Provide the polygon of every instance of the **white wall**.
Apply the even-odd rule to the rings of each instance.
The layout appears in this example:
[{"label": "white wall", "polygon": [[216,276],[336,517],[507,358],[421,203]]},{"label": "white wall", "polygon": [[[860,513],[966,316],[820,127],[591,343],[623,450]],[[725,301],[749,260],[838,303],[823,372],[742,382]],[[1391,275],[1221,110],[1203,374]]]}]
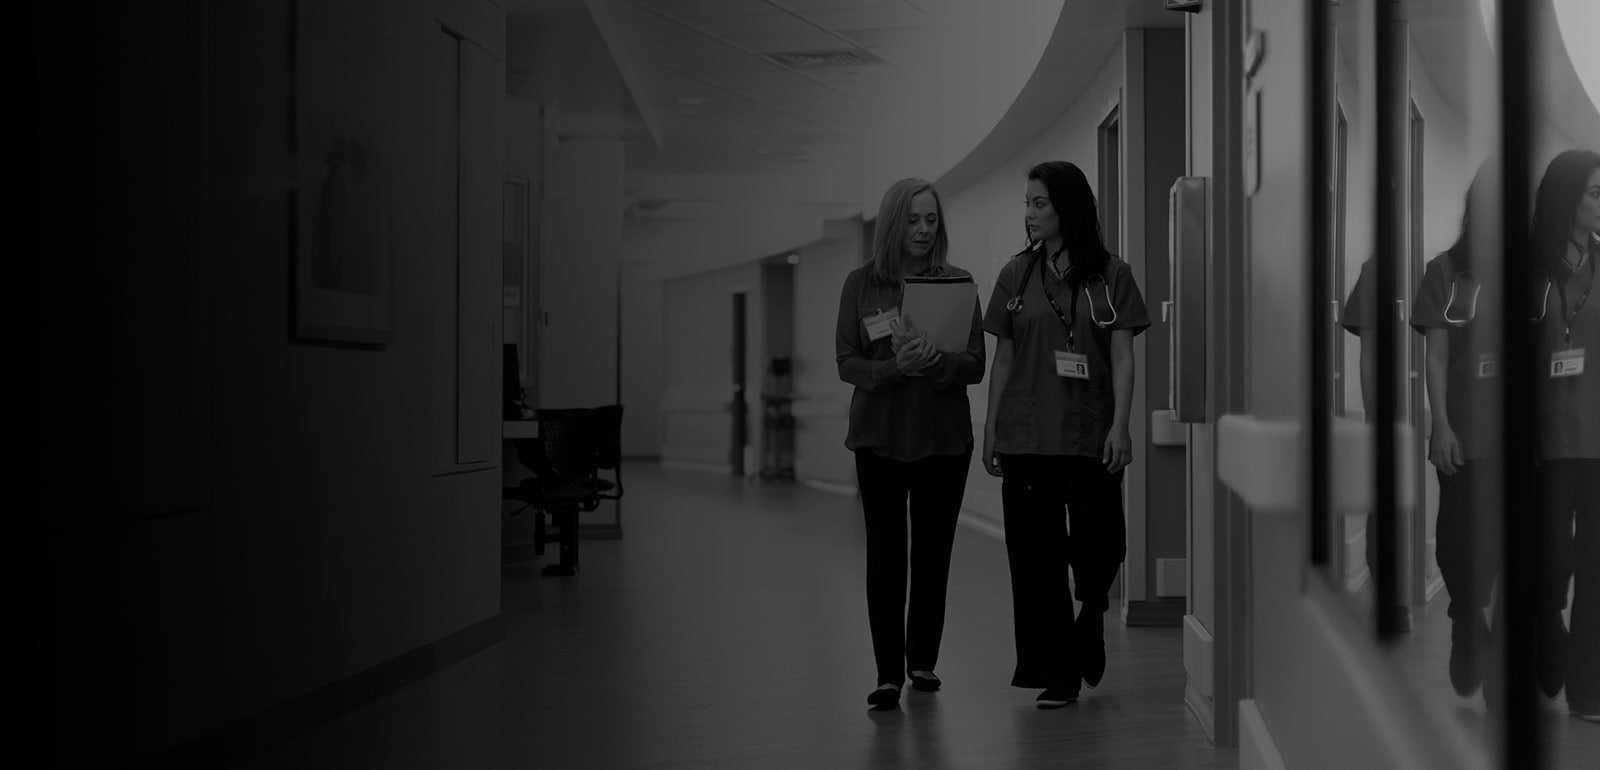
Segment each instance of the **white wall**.
[{"label": "white wall", "polygon": [[664,327],[671,332],[665,338],[665,391],[662,398],[663,436],[660,454],[663,461],[722,469],[731,467],[733,376],[733,294],[744,291],[746,298],[745,376],[746,380],[746,435],[753,445],[759,439],[761,363],[759,359],[764,339],[763,287],[760,263],[751,262],[697,275],[671,279],[664,284]]},{"label": "white wall", "polygon": [[621,318],[622,332],[622,402],[625,407],[622,441],[623,456],[634,458],[655,458],[661,456],[664,437],[664,417],[661,406],[665,387],[666,336],[665,285],[661,281],[641,278],[636,267],[624,264],[622,277]]},{"label": "white wall", "polygon": [[835,354],[835,334],[840,296],[846,275],[866,261],[871,229],[858,218],[826,223],[823,239],[802,247],[795,277],[795,383],[797,398],[793,408],[796,419],[796,478],[825,484],[851,486],[855,484],[854,460],[844,446],[852,387],[839,380]]}]

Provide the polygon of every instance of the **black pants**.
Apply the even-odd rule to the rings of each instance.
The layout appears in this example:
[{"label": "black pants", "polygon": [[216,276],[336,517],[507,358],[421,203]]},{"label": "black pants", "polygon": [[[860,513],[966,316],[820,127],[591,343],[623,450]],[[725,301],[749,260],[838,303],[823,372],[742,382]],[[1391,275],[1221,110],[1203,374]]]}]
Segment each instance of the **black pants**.
[{"label": "black pants", "polygon": [[1558,611],[1565,607],[1569,578],[1575,580],[1569,637],[1566,648],[1566,688],[1569,705],[1590,709],[1600,706],[1600,460],[1576,459],[1547,461],[1541,464],[1541,478],[1549,493],[1547,515],[1543,521],[1541,560],[1543,572],[1542,612]]},{"label": "black pants", "polygon": [[1100,459],[1086,456],[1001,455],[1004,522],[1013,598],[1017,664],[1011,684],[1018,687],[1078,689],[1079,671],[1072,641],[1073,607],[1068,568],[1084,613],[1103,612],[1109,607],[1108,592],[1126,553],[1125,520],[1122,498],[1123,471],[1108,473]]},{"label": "black pants", "polygon": [[1487,606],[1493,580],[1498,573],[1498,561],[1489,547],[1474,551],[1477,528],[1481,525],[1480,517],[1488,513],[1480,508],[1476,479],[1481,467],[1495,470],[1496,460],[1472,460],[1459,467],[1455,474],[1436,473],[1440,489],[1436,530],[1436,559],[1449,596],[1448,617],[1459,620]]},{"label": "black pants", "polygon": [[[868,450],[856,450],[856,465],[867,536],[867,605],[879,684],[901,684],[910,670],[932,671],[937,663],[942,636],[951,552],[972,454],[936,455],[909,462],[885,459]],[[911,534],[909,610],[907,606],[907,524],[908,502]]]}]

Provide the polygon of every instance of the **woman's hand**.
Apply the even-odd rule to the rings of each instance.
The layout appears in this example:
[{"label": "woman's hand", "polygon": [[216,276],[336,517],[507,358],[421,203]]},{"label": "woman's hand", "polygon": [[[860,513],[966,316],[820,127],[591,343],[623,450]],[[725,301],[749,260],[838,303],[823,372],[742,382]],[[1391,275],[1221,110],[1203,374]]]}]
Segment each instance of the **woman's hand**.
[{"label": "woman's hand", "polygon": [[984,431],[981,461],[984,469],[990,476],[999,477],[1003,475],[999,457],[994,453],[995,437],[991,428]]},{"label": "woman's hand", "polygon": [[1429,459],[1437,467],[1439,471],[1447,475],[1454,475],[1464,464],[1464,460],[1461,446],[1457,437],[1449,427],[1435,424],[1430,441]]},{"label": "woman's hand", "polygon": [[898,354],[903,346],[912,340],[923,336],[918,332],[909,316],[900,316],[890,322],[892,351]]},{"label": "woman's hand", "polygon": [[900,347],[895,357],[896,367],[902,375],[913,373],[927,367],[937,355],[937,350],[920,338],[914,338]]},{"label": "woman's hand", "polygon": [[1126,429],[1119,429],[1113,428],[1108,435],[1103,448],[1102,462],[1106,464],[1108,473],[1116,473],[1130,464],[1132,459],[1132,442]]}]

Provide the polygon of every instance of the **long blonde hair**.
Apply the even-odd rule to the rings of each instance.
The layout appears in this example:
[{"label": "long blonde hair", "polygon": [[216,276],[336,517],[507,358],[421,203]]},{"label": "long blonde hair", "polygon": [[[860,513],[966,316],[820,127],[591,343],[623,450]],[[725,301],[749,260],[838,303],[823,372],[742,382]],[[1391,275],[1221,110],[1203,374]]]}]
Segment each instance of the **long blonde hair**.
[{"label": "long blonde hair", "polygon": [[923,192],[933,194],[939,224],[929,256],[931,272],[942,275],[949,267],[947,259],[948,239],[945,217],[939,195],[930,181],[914,178],[907,178],[893,183],[884,194],[875,225],[871,256],[872,268],[870,272],[877,279],[888,284],[898,284],[903,278],[901,263],[912,199]]}]

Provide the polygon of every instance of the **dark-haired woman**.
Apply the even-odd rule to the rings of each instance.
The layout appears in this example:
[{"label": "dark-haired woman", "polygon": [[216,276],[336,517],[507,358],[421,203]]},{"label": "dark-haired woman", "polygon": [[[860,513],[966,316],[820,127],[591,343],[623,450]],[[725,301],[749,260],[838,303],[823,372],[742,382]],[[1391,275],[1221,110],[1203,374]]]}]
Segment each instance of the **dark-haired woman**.
[{"label": "dark-haired woman", "polygon": [[[877,710],[896,708],[906,675],[918,691],[938,691],[942,680],[933,672],[940,652],[951,551],[974,445],[967,387],[982,379],[985,354],[976,298],[968,341],[963,350],[939,350],[900,313],[906,276],[970,276],[947,261],[948,240],[940,200],[934,187],[925,180],[907,179],[895,183],[884,194],[875,226],[871,262],[849,273],[842,289],[836,329],[836,358],[841,379],[854,386],[845,446],[854,452],[865,523],[867,547],[866,587],[869,622],[877,670],[877,686],[866,699]],[[908,511],[911,530],[909,608],[907,584]]]},{"label": "dark-haired woman", "polygon": [[1499,186],[1497,163],[1483,163],[1468,190],[1461,231],[1454,245],[1428,262],[1414,304],[1411,325],[1426,341],[1425,373],[1431,419],[1428,458],[1435,467],[1439,486],[1436,558],[1449,598],[1447,614],[1452,621],[1449,676],[1455,690],[1462,696],[1472,695],[1481,683],[1480,657],[1486,647],[1487,627],[1483,612],[1488,603],[1491,584],[1498,570],[1483,561],[1490,549],[1474,549],[1474,534],[1481,514],[1482,474],[1495,472],[1502,456],[1500,441],[1494,430],[1494,418],[1499,412],[1499,393],[1495,386],[1501,379],[1501,341],[1498,336],[1502,292],[1493,277],[1499,273],[1499,263],[1474,255],[1471,221],[1492,212]]},{"label": "dark-haired woman", "polygon": [[[1543,589],[1537,632],[1540,680],[1545,693],[1553,698],[1565,683],[1570,711],[1587,720],[1600,722],[1600,303],[1593,298],[1600,259],[1600,154],[1586,149],[1563,152],[1550,162],[1537,190],[1532,236],[1527,258],[1546,281],[1536,316],[1540,319],[1538,461],[1547,506],[1540,523],[1547,546],[1543,561],[1550,579]],[[1570,634],[1559,615],[1566,603],[1569,576],[1575,579]]]},{"label": "dark-haired woman", "polygon": [[[1096,686],[1104,673],[1103,615],[1109,607],[1109,589],[1126,553],[1122,499],[1123,469],[1133,460],[1128,425],[1134,382],[1132,339],[1151,322],[1129,265],[1109,253],[1102,240],[1094,197],[1084,173],[1073,164],[1053,160],[1033,167],[1026,176],[1025,221],[1029,246],[1000,270],[984,320],[984,330],[997,337],[982,456],[985,471],[1002,478],[1002,504],[1013,596],[1017,659],[1012,686],[1044,689],[1036,701],[1039,708],[1057,708],[1077,699],[1081,683]],[[1083,609],[1074,620],[1068,569]]]}]

